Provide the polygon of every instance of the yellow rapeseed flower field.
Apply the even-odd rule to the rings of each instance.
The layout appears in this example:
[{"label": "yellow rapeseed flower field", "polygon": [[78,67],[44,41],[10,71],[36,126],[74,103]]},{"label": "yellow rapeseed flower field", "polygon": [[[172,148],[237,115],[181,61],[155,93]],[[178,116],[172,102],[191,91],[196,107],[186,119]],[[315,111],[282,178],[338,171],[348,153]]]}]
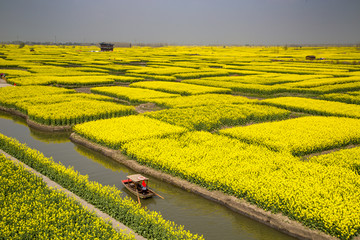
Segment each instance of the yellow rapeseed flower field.
[{"label": "yellow rapeseed flower field", "polygon": [[360,118],[360,107],[359,105],[323,100],[306,98],[294,97],[281,97],[279,98],[274,98],[263,100],[258,103],[262,103],[285,108],[289,110],[304,112],[312,114],[328,115],[357,118]]},{"label": "yellow rapeseed flower field", "polygon": [[285,119],[290,115],[290,111],[268,106],[262,106],[251,104],[229,104],[225,105],[219,104],[213,104],[215,105],[199,106],[184,108],[167,109],[159,111],[146,113],[143,115],[176,125],[185,127],[191,130],[199,130],[212,131],[224,127],[228,127],[236,125],[242,125],[251,122],[269,121],[279,119]]},{"label": "yellow rapeseed flower field", "polygon": [[249,143],[253,143],[262,145],[277,151],[284,151],[292,153],[294,155],[302,155],[338,147],[353,143],[360,143],[360,120],[356,119],[335,117],[330,117],[312,116],[310,117],[303,117],[275,122],[264,123],[243,127],[236,127],[218,131],[222,134],[236,138]]},{"label": "yellow rapeseed flower field", "polygon": [[119,149],[122,144],[126,142],[138,139],[148,138],[158,136],[165,136],[173,134],[178,134],[187,131],[185,128],[173,125],[154,119],[138,115],[136,116],[131,116],[116,118],[93,121],[81,124],[75,125],[73,129],[76,133],[88,139],[114,149]]},{"label": "yellow rapeseed flower field", "polygon": [[182,178],[213,190],[218,190],[247,200],[265,209],[286,214],[291,218],[295,219],[312,228],[316,228],[343,239],[347,239],[357,232],[360,226],[360,191],[359,187],[360,181],[359,176],[349,169],[337,166],[326,166],[312,162],[303,162],[287,153],[283,152],[276,153],[264,147],[249,145],[234,139],[203,132],[190,132],[179,136],[175,136],[164,138],[154,138],[133,141],[123,144],[122,149],[128,154],[141,163]]},{"label": "yellow rapeseed flower field", "polygon": [[88,239],[92,238],[107,239],[136,239],[133,235],[123,234],[118,232],[108,223],[80,205],[75,199],[69,198],[66,194],[54,189],[47,187],[40,177],[38,177],[24,169],[22,166],[15,164],[0,153],[0,183],[2,187],[0,189],[0,204],[1,208],[0,215],[0,239],[56,239],[60,237],[66,239],[72,239],[80,237]]},{"label": "yellow rapeseed flower field", "polygon": [[[184,46],[115,48],[113,52],[98,52],[99,48],[95,46],[33,46],[3,45],[0,49],[0,68],[7,78],[7,82],[17,86],[0,89],[0,107],[17,109],[39,123],[57,125],[74,125],[74,131],[87,139],[115,149],[121,149],[141,163],[181,177],[205,187],[222,191],[247,200],[267,210],[283,213],[304,224],[343,239],[348,239],[360,233],[359,216],[359,185],[357,148],[340,151],[302,161],[296,157],[360,143],[359,128],[360,52],[356,46],[336,47],[295,47],[263,46],[239,47],[227,46],[215,47]],[[80,193],[101,203],[111,201],[108,210],[120,217],[125,209],[133,218],[127,221],[149,238],[165,239],[178,238],[198,238],[189,233],[178,229],[174,224],[157,217],[157,213],[145,213],[130,202],[119,200],[114,189],[88,183],[83,184],[86,179],[57,166],[48,170],[51,176],[62,176],[60,180]],[[32,150],[22,150],[12,141],[3,140],[3,147],[36,165],[42,162],[50,163]],[[129,101],[133,104],[147,103],[142,110],[157,110],[160,106],[168,109],[127,117],[118,117],[123,115],[134,114],[134,106],[123,106],[114,97]],[[73,89],[54,87],[50,85],[72,87],[79,91],[88,91],[88,86],[94,86],[92,94],[78,93]],[[255,123],[259,121],[277,120],[289,117],[296,119],[267,123]],[[216,130],[238,124],[253,124],[229,129]],[[148,226],[161,226],[149,234]],[[313,116],[294,118],[308,115],[324,115],[333,117],[319,117]],[[80,184],[86,185],[86,190],[77,190]],[[317,56],[313,61],[305,58],[309,55]],[[195,132],[196,128],[214,132]],[[23,86],[18,85],[49,85],[45,86]]]}]

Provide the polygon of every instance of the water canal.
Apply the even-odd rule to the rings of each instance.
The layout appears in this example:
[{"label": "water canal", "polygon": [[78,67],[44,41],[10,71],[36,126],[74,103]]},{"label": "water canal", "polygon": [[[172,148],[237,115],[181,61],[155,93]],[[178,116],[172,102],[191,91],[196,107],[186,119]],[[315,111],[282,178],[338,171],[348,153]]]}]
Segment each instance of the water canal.
[{"label": "water canal", "polygon": [[[178,224],[182,225],[193,233],[201,234],[207,239],[214,239],[271,240],[275,239],[284,240],[295,239],[267,226],[232,211],[218,204],[163,182],[150,178],[152,187],[165,199],[163,200],[157,197],[142,201],[142,205],[146,206],[151,210],[159,211],[165,219],[171,220]],[[0,133],[15,138],[22,143],[26,143],[29,147],[34,148],[42,152],[48,157],[53,157],[54,161],[60,162],[66,166],[73,166],[74,169],[82,174],[89,176],[89,180],[96,181],[104,185],[114,185],[123,191],[124,196],[129,195],[127,191],[120,183],[121,179],[125,179],[127,175],[135,173],[132,170],[98,153],[73,143],[69,139],[70,133],[52,133],[42,132],[29,128],[23,119],[0,111]],[[137,200],[133,195],[129,194],[136,202]]]}]

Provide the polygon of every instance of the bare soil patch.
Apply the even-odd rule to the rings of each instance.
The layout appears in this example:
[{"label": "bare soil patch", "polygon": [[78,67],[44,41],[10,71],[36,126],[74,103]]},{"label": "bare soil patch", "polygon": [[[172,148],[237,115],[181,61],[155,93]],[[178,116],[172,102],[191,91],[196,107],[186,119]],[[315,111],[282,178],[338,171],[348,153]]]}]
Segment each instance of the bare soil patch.
[{"label": "bare soil patch", "polygon": [[141,104],[135,107],[135,110],[139,113],[143,113],[147,112],[156,111],[164,109],[163,107],[160,107],[154,103],[143,103],[145,104]]}]

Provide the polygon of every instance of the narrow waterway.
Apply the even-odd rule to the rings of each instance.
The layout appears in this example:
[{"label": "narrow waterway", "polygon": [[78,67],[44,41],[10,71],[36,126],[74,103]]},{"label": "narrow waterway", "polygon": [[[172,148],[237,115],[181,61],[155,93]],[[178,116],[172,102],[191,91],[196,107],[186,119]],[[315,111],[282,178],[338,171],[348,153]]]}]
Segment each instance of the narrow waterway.
[{"label": "narrow waterway", "polygon": [[[157,197],[146,200],[142,200],[142,204],[153,210],[160,212],[165,219],[171,220],[180,225],[184,225],[186,229],[194,233],[202,235],[207,239],[240,239],[245,240],[249,239],[270,240],[277,239],[282,240],[295,239],[265,225],[233,212],[225,207],[196,195],[150,177],[150,185],[158,193],[165,198],[164,200]],[[70,133],[52,133],[42,132],[29,128],[23,119],[0,111],[0,133],[15,138],[22,143],[26,143],[29,147],[37,149],[42,152],[48,157],[53,157],[54,161],[60,162],[66,166],[73,166],[75,170],[104,185],[114,185],[124,192],[124,196],[128,194],[127,190],[121,185],[120,181],[130,174],[135,172],[110,159],[98,153],[73,143],[69,139]],[[133,195],[128,195],[137,201]]]}]

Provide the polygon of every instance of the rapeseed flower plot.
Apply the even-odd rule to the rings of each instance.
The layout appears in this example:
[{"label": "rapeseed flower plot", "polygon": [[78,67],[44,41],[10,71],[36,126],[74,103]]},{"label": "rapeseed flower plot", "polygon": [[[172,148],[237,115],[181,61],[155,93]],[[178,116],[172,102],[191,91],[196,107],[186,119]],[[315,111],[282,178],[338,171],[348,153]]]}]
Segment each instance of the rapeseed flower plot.
[{"label": "rapeseed flower plot", "polygon": [[241,104],[231,105],[213,104],[215,105],[199,106],[185,108],[167,109],[159,111],[146,113],[143,115],[176,125],[185,127],[191,130],[200,130],[211,131],[223,127],[227,127],[235,125],[243,125],[250,122],[255,122],[282,119],[286,118],[290,115],[289,111],[272,107],[268,107],[250,104]]},{"label": "rapeseed flower plot", "polygon": [[135,108],[132,106],[126,106],[122,105],[112,102],[98,101],[94,100],[81,100],[74,102],[65,102],[50,104],[37,105],[28,107],[28,115],[30,119],[41,124],[50,125],[72,125],[94,120],[101,119],[123,116],[132,114],[136,114]]},{"label": "rapeseed flower plot", "polygon": [[210,93],[230,93],[231,91],[230,89],[222,88],[211,87],[192,85],[194,84],[187,84],[175,82],[163,82],[153,81],[151,82],[139,82],[130,84],[130,87],[135,87],[149,89],[157,90],[167,92],[173,93],[177,93],[183,95],[201,94]]},{"label": "rapeseed flower plot", "polygon": [[131,116],[101,120],[75,125],[73,129],[76,133],[90,140],[114,149],[119,149],[123,143],[130,141],[158,136],[165,136],[173,134],[178,134],[187,131],[185,128],[173,125],[154,119],[138,115],[136,116]]},{"label": "rapeseed flower plot", "polygon": [[17,87],[1,88],[0,91],[0,104],[4,99],[15,98],[21,98],[37,96],[42,95],[63,94],[64,93],[75,93],[75,91],[76,90],[53,87],[43,86],[26,86],[22,87]]},{"label": "rapeseed flower plot", "polygon": [[304,92],[320,94],[330,93],[337,92],[351,91],[360,90],[360,82],[358,81],[359,82],[342,83],[330,85],[326,85],[315,87],[309,88],[305,90],[305,88],[300,88],[302,89],[298,92]]},{"label": "rapeseed flower plot", "polygon": [[222,134],[229,136],[248,142],[262,145],[277,151],[284,151],[292,153],[294,155],[302,155],[343,146],[353,143],[358,143],[360,140],[360,120],[356,119],[335,117],[329,117],[314,116],[310,117],[304,117],[276,122],[264,123],[243,127],[236,127],[218,131]]},{"label": "rapeseed flower plot", "polygon": [[149,79],[161,81],[175,81],[176,79],[176,77],[174,76],[162,75],[144,74],[130,73],[126,73],[125,76],[128,77],[134,77],[146,79]]},{"label": "rapeseed flower plot", "polygon": [[132,106],[126,106],[114,102],[112,98],[104,96],[98,96],[89,94],[77,93],[73,90],[66,90],[61,88],[41,86],[22,86],[24,87],[8,88],[2,88],[0,91],[7,95],[1,95],[0,100],[0,105],[9,108],[13,108],[22,112],[27,115],[32,120],[38,123],[48,125],[72,125],[92,120],[136,114],[135,108]]},{"label": "rapeseed flower plot", "polygon": [[343,102],[351,104],[356,104],[360,105],[360,91],[352,91],[354,92],[340,93],[334,93],[322,95],[319,97],[325,100]]},{"label": "rapeseed flower plot", "polygon": [[306,68],[302,67],[290,66],[285,66],[281,65],[275,66],[271,63],[267,65],[258,66],[260,65],[251,65],[243,66],[240,68],[247,70],[260,71],[274,73],[296,74],[317,74],[326,75],[343,76],[348,74],[350,70],[346,69],[342,69],[324,68],[312,68],[308,67]]},{"label": "rapeseed flower plot", "polygon": [[282,92],[290,91],[291,89],[290,87],[282,86],[281,84],[277,85],[267,85],[255,84],[236,82],[219,81],[213,80],[194,79],[190,80],[184,80],[181,82],[185,83],[194,84],[202,86],[207,86],[225,88],[231,89],[232,91],[239,92],[245,92],[265,94],[279,93]]},{"label": "rapeseed flower plot", "polygon": [[22,97],[4,99],[0,102],[5,106],[9,108],[13,108],[22,112],[26,114],[28,113],[28,108],[32,106],[48,104],[51,104],[67,102],[84,101],[101,101],[114,102],[114,99],[109,97],[98,95],[92,94],[78,93],[74,93],[70,92],[70,93],[57,94],[49,95],[38,95],[29,97],[25,97],[21,98]]},{"label": "rapeseed flower plot", "polygon": [[232,104],[249,103],[256,102],[257,100],[244,97],[240,96],[236,96],[224,94],[199,94],[201,95],[196,95],[184,96],[172,98],[156,98],[148,99],[148,101],[156,103],[156,104],[170,108],[173,107],[173,108],[190,107],[198,106],[213,105],[217,104],[221,105]]},{"label": "rapeseed flower plot", "polygon": [[173,75],[178,79],[189,79],[206,77],[221,76],[228,76],[229,74],[230,73],[226,70],[214,70],[210,71],[201,71],[190,73],[178,73]]},{"label": "rapeseed flower plot", "polygon": [[338,77],[336,78],[332,77],[328,76],[330,77],[318,78],[313,78],[300,81],[296,82],[288,83],[284,84],[284,85],[292,87],[307,88],[319,87],[320,86],[338,84],[347,83],[358,82],[359,84],[360,79],[358,76],[346,77]]},{"label": "rapeseed flower plot", "polygon": [[296,111],[304,112],[312,114],[329,115],[344,117],[360,118],[360,107],[359,105],[336,102],[324,100],[312,99],[308,98],[292,97],[281,97],[279,98],[266,99],[259,102],[262,103],[284,108],[289,110]]},{"label": "rapeseed flower plot", "polygon": [[135,158],[138,162],[182,178],[205,187],[211,190],[219,190],[251,202],[262,208],[275,212],[280,212],[310,227],[319,229],[342,239],[348,239],[359,231],[360,223],[360,204],[358,200],[360,196],[360,178],[353,172],[345,168],[334,166],[327,167],[313,162],[303,162],[285,152],[274,152],[259,146],[246,144],[238,140],[203,132],[189,132],[179,136],[174,136],[163,138],[159,137],[133,141],[123,144],[121,148],[128,155]]},{"label": "rapeseed flower plot", "polygon": [[113,84],[114,82],[114,80],[109,76],[106,75],[102,76],[90,76],[66,77],[58,77],[54,79],[54,83],[60,85],[64,85],[64,86],[68,85],[75,86],[84,86],[88,85],[105,84]]},{"label": "rapeseed flower plot", "polygon": [[314,162],[319,163],[326,166],[335,166],[347,168],[352,170],[356,173],[360,175],[360,147],[357,147],[349,149],[344,149],[327,154],[312,157],[308,159],[310,162]]},{"label": "rapeseed flower plot", "polygon": [[116,82],[135,82],[145,80],[143,77],[138,77],[124,76],[120,75],[118,76],[112,76],[111,78]]},{"label": "rapeseed flower plot", "polygon": [[131,73],[139,74],[158,75],[168,75],[170,76],[174,74],[181,73],[197,72],[198,70],[193,69],[191,68],[173,67],[167,66],[169,67],[154,67],[148,66],[150,67],[140,69],[136,69],[128,70],[127,73],[133,74]]},{"label": "rapeseed flower plot", "polygon": [[91,93],[101,94],[133,102],[147,102],[149,98],[150,99],[155,98],[169,98],[181,96],[178,94],[173,94],[147,89],[133,88],[117,86],[112,86],[114,87],[99,87],[91,88]]}]

